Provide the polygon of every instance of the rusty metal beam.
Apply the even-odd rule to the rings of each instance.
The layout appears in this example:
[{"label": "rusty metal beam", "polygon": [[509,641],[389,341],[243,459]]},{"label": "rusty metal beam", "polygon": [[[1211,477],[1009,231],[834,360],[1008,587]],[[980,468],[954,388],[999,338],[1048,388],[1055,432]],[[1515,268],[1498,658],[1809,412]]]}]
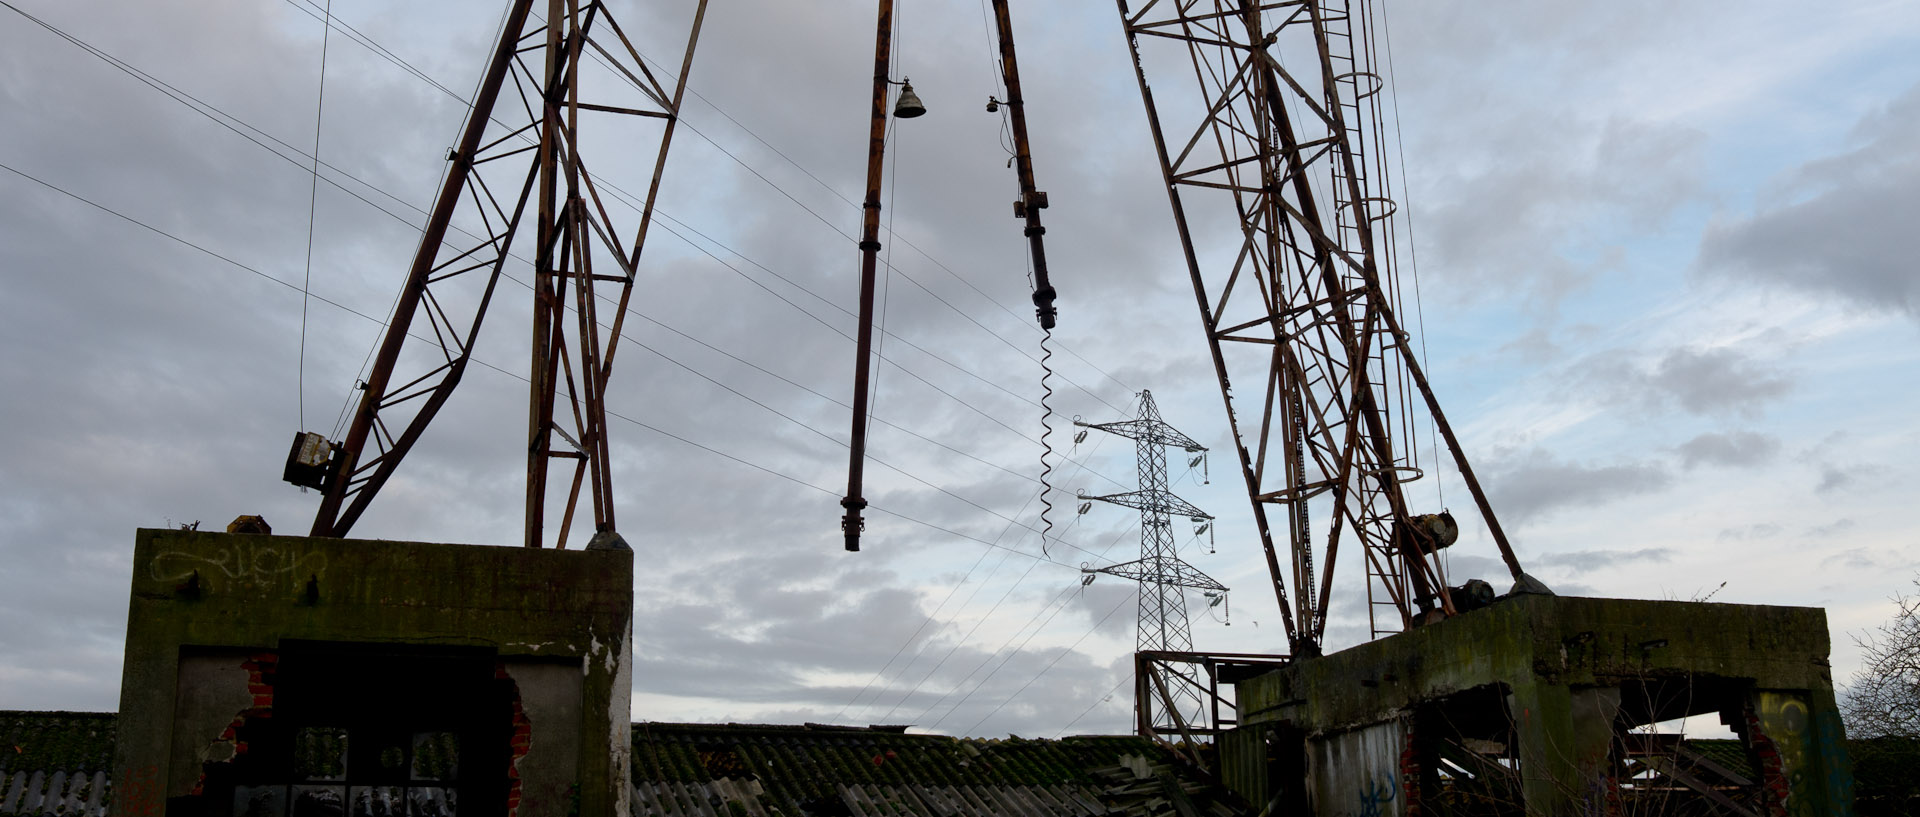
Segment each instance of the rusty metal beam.
[{"label": "rusty metal beam", "polygon": [[1002,102],[1007,108],[1015,150],[1014,158],[1021,196],[1015,207],[1016,216],[1024,220],[1034,275],[1033,301],[1040,327],[1050,330],[1056,326],[1057,312],[1054,304],[1057,294],[1050,281],[1043,241],[1045,231],[1039,211],[1048,207],[1046,194],[1036,189],[1024,105],[1007,0],[993,0],[1002,65],[1002,73],[1008,98]]},{"label": "rusty metal beam", "polygon": [[[1175,221],[1272,581],[1293,652],[1306,656],[1318,651],[1333,601],[1333,571],[1344,542],[1357,542],[1366,575],[1367,607],[1375,635],[1414,626],[1424,615],[1452,615],[1456,610],[1435,552],[1414,532],[1405,484],[1422,475],[1409,416],[1424,408],[1461,471],[1510,572],[1520,579],[1518,563],[1393,314],[1397,298],[1390,200],[1380,150],[1379,78],[1370,68],[1365,0],[1147,2],[1136,12],[1117,0]],[[1147,76],[1169,66],[1190,78],[1167,102],[1157,101]],[[1238,243],[1232,256],[1196,249],[1196,241],[1230,239]],[[1270,505],[1285,513],[1285,561],[1269,516]],[[1302,51],[1284,64],[1275,52],[1296,45]],[[1256,387],[1237,395],[1234,380],[1255,379]],[[1185,140],[1173,151],[1166,134]]]},{"label": "rusty metal beam", "polygon": [[864,526],[862,512],[867,503],[862,495],[869,399],[871,354],[879,241],[879,229],[884,152],[888,120],[889,74],[893,0],[878,0],[876,38],[866,184],[861,241],[861,272],[851,433],[848,489],[840,504],[845,510],[841,524],[846,551],[858,551]]},{"label": "rusty metal beam", "polygon": [[[556,545],[565,548],[580,501],[590,503],[595,541],[617,541],[606,405],[607,387],[666,160],[706,6],[699,2],[670,103],[652,111],[587,96],[580,83],[583,57],[600,60],[649,100],[662,103],[666,93],[599,0],[548,0],[543,21],[533,19],[532,0],[514,0],[458,145],[449,154],[452,165],[415,254],[411,271],[376,358],[313,528],[314,535],[344,536],[375,497],[459,383],[524,216],[535,218],[532,267],[534,302],[529,380],[525,546],[543,547],[551,462],[573,460]],[[662,123],[653,174],[631,245],[623,245],[577,146],[583,112],[612,121]],[[486,226],[485,237],[466,248],[447,241],[457,211],[472,211]],[[526,162],[516,198],[499,198],[483,172],[512,174],[513,163],[490,164],[516,156]],[[401,352],[411,342],[433,345],[441,362],[420,375],[395,375],[409,364]],[[596,23],[612,29],[626,47],[625,57],[588,42]],[[410,333],[416,313],[425,313],[432,331],[418,341]],[[523,104],[519,109],[497,105],[509,82]],[[449,313],[448,303],[475,304],[471,312]],[[467,279],[484,278],[475,298]],[[615,268],[596,273],[594,266],[608,259]]]}]

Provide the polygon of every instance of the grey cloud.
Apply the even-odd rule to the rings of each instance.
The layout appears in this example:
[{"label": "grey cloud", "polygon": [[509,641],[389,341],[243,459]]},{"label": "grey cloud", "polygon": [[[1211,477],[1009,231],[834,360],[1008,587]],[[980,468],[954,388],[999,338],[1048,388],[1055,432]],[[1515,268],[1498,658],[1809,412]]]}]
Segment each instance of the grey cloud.
[{"label": "grey cloud", "polygon": [[1766,539],[1777,535],[1782,530],[1779,525],[1772,523],[1757,523],[1741,527],[1721,529],[1717,537],[1720,541],[1733,541]]},{"label": "grey cloud", "polygon": [[1724,433],[1711,432],[1698,435],[1677,447],[1684,465],[1689,469],[1703,465],[1734,467],[1748,467],[1763,464],[1772,460],[1781,448],[1780,440],[1772,436],[1750,431],[1737,431]]},{"label": "grey cloud", "polygon": [[1753,417],[1761,414],[1766,405],[1789,394],[1793,388],[1792,375],[1732,347],[1680,347],[1664,350],[1655,361],[1643,362],[1620,350],[1600,353],[1579,361],[1571,368],[1567,379],[1578,388],[1597,394],[1609,402],[1652,412],[1677,408],[1691,414],[1720,417]]},{"label": "grey cloud", "polygon": [[[1096,583],[1026,648],[994,656],[1006,633],[1078,576],[932,528],[993,540],[1006,523],[879,466],[868,469],[872,497],[909,518],[871,514],[868,551],[843,555],[836,536],[852,342],[753,282],[849,331],[856,211],[694,98],[662,188],[663,219],[649,240],[636,309],[752,365],[633,316],[611,386],[611,408],[659,431],[613,420],[620,528],[640,554],[637,691],[670,703],[640,717],[682,719],[693,710],[742,720],[834,717],[899,649],[901,657],[845,717],[870,723],[903,697],[908,718],[951,689],[950,707],[1005,657],[1008,663],[940,728],[964,731],[1004,700],[980,733],[1047,734],[1101,699],[1121,677],[1130,612],[1119,584]],[[0,268],[0,328],[10,352],[0,358],[0,556],[0,669],[1,707],[113,708],[133,526],[259,512],[284,531],[302,529],[316,501],[276,480],[296,414],[298,294],[0,173]],[[945,264],[944,270],[892,236],[888,330],[1015,394],[896,343],[885,352],[953,397],[883,365],[877,415],[1018,472],[1036,459],[1036,344],[997,122],[976,107],[992,87],[992,66],[974,46],[972,9],[929,7],[907,21],[906,69],[935,112],[898,131],[887,223]],[[1062,318],[1054,358],[1060,415],[1106,419],[1134,387],[1219,410],[1137,97],[1110,6],[1052,3],[1023,55]],[[301,280],[308,176],[34,28],[0,25],[0,101],[7,103],[6,161],[287,281]],[[1577,230],[1599,217],[1653,223],[1691,196],[1696,136],[1667,126],[1550,111],[1510,93],[1468,101],[1455,90],[1431,96],[1454,166],[1416,162],[1418,202],[1452,208],[1420,236],[1445,240],[1440,273],[1470,298],[1543,268],[1524,289],[1548,303],[1609,263],[1609,248],[1579,246]],[[865,132],[862,27],[803,4],[714,5],[692,86],[841,193],[858,195]],[[202,8],[122,1],[43,5],[56,22],[296,145],[310,144],[320,27],[277,2]],[[510,544],[518,539],[526,384],[477,366],[356,532],[389,538]],[[331,44],[325,158],[418,205],[430,194],[462,105],[335,35]],[[317,218],[314,291],[382,317],[417,233],[323,184]],[[490,43],[493,17],[421,2],[336,11],[450,87],[466,92]],[[316,301],[307,319],[307,425],[327,427],[378,327]],[[1029,525],[1026,482],[882,428],[871,454]],[[1624,495],[1620,477],[1664,478],[1656,469],[1546,461],[1515,464],[1523,515]],[[504,284],[480,356],[512,372],[524,367],[526,290]],[[629,32],[654,56],[676,52],[686,6],[622,3]],[[1564,13],[1539,7],[1502,35],[1459,42],[1513,45],[1565,26]],[[1248,597],[1234,637],[1280,648],[1279,618]],[[1415,38],[1509,23],[1500,15],[1445,14],[1441,27],[1405,26]],[[694,126],[842,229],[836,233],[691,131]],[[1127,730],[1125,693],[1073,728],[1078,732]],[[1034,571],[977,637],[964,632],[1031,565]],[[633,191],[648,178],[594,152],[595,169]],[[938,599],[983,551],[1004,569],[983,568],[938,612]],[[1168,419],[1225,449],[1212,414]],[[692,248],[700,230],[773,272],[709,244],[719,261]],[[1618,40],[1580,52],[1574,72],[1629,38],[1601,25]],[[1456,73],[1401,71],[1410,88]],[[916,693],[909,690],[949,648],[954,656]],[[1337,639],[1363,639],[1365,626],[1336,625]],[[1129,465],[1098,466],[1130,484]],[[1470,95],[1493,86],[1447,79]]]},{"label": "grey cloud", "polygon": [[[1495,586],[1496,590],[1505,591],[1508,571],[1500,558],[1462,553],[1454,553],[1450,550],[1445,552],[1445,567],[1449,583],[1456,585],[1468,579],[1478,578],[1488,581]],[[1524,557],[1523,561],[1532,561]]]},{"label": "grey cloud", "polygon": [[1596,596],[1596,590],[1592,585],[1573,581],[1558,581],[1550,588],[1560,595],[1573,596]]},{"label": "grey cloud", "polygon": [[1837,565],[1859,570],[1877,569],[1879,566],[1871,556],[1867,548],[1862,547],[1849,549],[1829,556],[1822,561],[1822,566],[1833,566]]},{"label": "grey cloud", "polygon": [[[1838,566],[1860,571],[1870,571],[1891,575],[1910,575],[1916,566],[1913,558],[1894,548],[1883,548],[1857,547],[1841,551],[1825,558],[1821,563],[1823,567]],[[1858,591],[1857,587],[1849,586],[1836,589]]]},{"label": "grey cloud", "polygon": [[1532,561],[1543,566],[1566,568],[1576,570],[1590,570],[1624,565],[1639,562],[1665,562],[1671,559],[1673,552],[1670,548],[1645,548],[1632,550],[1617,549],[1613,550],[1590,550],[1550,553],[1537,557]]},{"label": "grey cloud", "polygon": [[1751,413],[1768,401],[1781,397],[1791,389],[1791,381],[1780,373],[1767,370],[1737,350],[1723,347],[1710,349],[1676,349],[1667,353],[1649,374],[1648,382],[1692,414]]},{"label": "grey cloud", "polygon": [[1843,533],[1852,529],[1857,525],[1852,518],[1842,518],[1830,523],[1817,526],[1808,529],[1805,535],[1816,538],[1824,538]]},{"label": "grey cloud", "polygon": [[1702,238],[1697,265],[1703,272],[1735,281],[1752,281],[1830,298],[1875,311],[1900,312],[1920,319],[1920,273],[1912,249],[1912,217],[1920,208],[1920,85],[1916,85],[1880,112],[1863,120],[1853,133],[1860,146],[1852,151],[1802,166],[1785,180],[1790,196],[1747,215],[1723,218]]},{"label": "grey cloud", "polygon": [[[1136,597],[1139,588],[1136,584],[1110,577],[1100,577],[1082,591],[1084,602],[1074,607],[1083,614],[1086,624],[1109,636],[1124,638],[1130,637],[1137,629],[1136,617],[1125,615],[1131,601]],[[1196,609],[1192,613],[1198,614],[1200,610]]]},{"label": "grey cloud", "polygon": [[1505,344],[1498,350],[1503,354],[1513,355],[1523,362],[1536,365],[1558,359],[1562,353],[1562,348],[1553,342],[1551,333],[1544,328],[1537,327]]},{"label": "grey cloud", "polygon": [[[1667,125],[1622,120],[1590,121],[1572,112],[1543,117],[1531,110],[1526,121],[1490,125],[1496,134],[1452,147],[1476,158],[1453,165],[1443,179],[1423,179],[1431,188],[1420,191],[1430,251],[1423,269],[1452,284],[1457,297],[1503,296],[1518,289],[1535,308],[1550,313],[1561,299],[1585,286],[1591,277],[1618,263],[1618,247],[1582,245],[1584,225],[1598,219],[1624,219],[1639,224],[1657,223],[1693,193],[1698,183],[1695,155],[1700,135]],[[1557,135],[1543,138],[1543,129]]]},{"label": "grey cloud", "polygon": [[[1004,523],[906,478],[870,468],[871,493],[918,522],[874,513],[869,552],[843,556],[834,529],[845,465],[846,383],[852,343],[742,278],[748,275],[846,331],[852,247],[694,135],[682,132],[661,204],[678,222],[657,226],[609,400],[612,409],[661,431],[614,420],[615,482],[622,531],[644,559],[637,585],[642,695],[714,695],[716,676],[738,712],[838,711],[859,689],[806,678],[874,673],[900,648],[956,647],[953,667],[978,666],[1002,643],[985,632],[962,644],[952,622],[981,614],[1032,561],[1018,554],[972,609],[931,612],[918,595],[926,573],[956,573],[985,546],[928,527],[950,521],[990,541]],[[279,530],[301,530],[316,500],[277,481],[295,419],[300,295],[8,174],[0,174],[0,258],[7,269],[47,273],[0,276],[0,324],[10,347],[0,366],[11,433],[0,435],[1,619],[22,625],[0,633],[0,706],[111,710],[116,698],[132,527],[200,519],[215,527],[239,512],[263,513]],[[301,166],[279,159],[33,27],[0,26],[0,97],[24,116],[5,135],[8,163],[286,281],[301,281],[308,179]],[[959,450],[1024,472],[1036,458],[1037,410],[1021,402],[1038,376],[1030,317],[1001,311],[952,275],[890,240],[895,262],[968,316],[895,278],[889,329],[994,384],[898,344],[886,353],[954,397],[885,367],[878,413]],[[124,28],[55,6],[55,22],[293,144],[309,144],[319,26],[272,3],[206,16],[123,2]],[[507,544],[518,539],[526,384],[477,366],[355,532],[384,538]],[[432,187],[460,105],[336,36],[330,58],[324,158],[418,205]],[[895,225],[977,286],[1020,308],[1024,297],[1018,252],[987,260],[973,235],[1021,240],[1000,185],[956,185],[929,172],[1005,173],[987,116],[973,144],[960,127],[924,129],[907,137]],[[775,79],[756,75],[775,48],[709,30],[750,53],[704,52],[693,74],[699,88],[843,190],[857,186],[865,100],[832,92],[836,68],[808,63]],[[383,317],[416,233],[326,185],[319,188],[313,291]],[[965,727],[1056,658],[1053,669],[985,729],[1038,705],[1040,721],[1072,708],[1064,697],[1110,687],[1107,659],[1057,649],[1093,625],[1075,607],[1021,652],[953,718]],[[492,21],[426,26],[412,7],[389,6],[355,24],[455,88],[469,88]],[[379,327],[316,300],[308,316],[306,424],[325,431]],[[1022,522],[1027,482],[883,429],[872,453]],[[523,367],[525,290],[503,283],[478,356],[512,372]],[[1112,222],[1071,203],[1085,181],[1055,144],[1053,239],[1069,257],[1077,226]],[[1124,392],[1064,352],[1055,359],[1064,405],[1091,398],[1064,383],[1069,378],[1124,406]],[[1023,616],[1077,576],[1042,564],[999,614]],[[728,138],[747,139],[697,103],[689,120],[771,174],[797,172]],[[1109,234],[1107,276],[1142,280],[1138,231]],[[795,283],[715,249],[738,275],[666,231],[720,238]],[[736,16],[712,19],[784,44],[792,31]],[[831,219],[839,218],[806,179],[774,176]],[[1082,348],[1097,322],[1091,309],[1058,347]],[[1100,117],[1067,105],[1047,113],[1096,128]],[[1084,349],[1099,366],[1152,357]],[[1062,263],[1061,290],[1093,292]],[[815,13],[796,13],[798,22],[846,33]],[[943,691],[961,680],[946,667],[928,686]],[[843,119],[820,114],[822,101],[853,112]],[[1014,428],[1012,432],[957,402],[963,399]],[[915,72],[923,94],[942,83]],[[1029,96],[1053,95],[1038,78]]]},{"label": "grey cloud", "polygon": [[1818,481],[1815,486],[1816,493],[1825,494],[1843,490],[1854,490],[1871,487],[1870,479],[1886,474],[1890,470],[1885,466],[1874,464],[1845,464],[1821,463]]},{"label": "grey cloud", "polygon": [[1654,492],[1671,484],[1672,475],[1655,463],[1629,463],[1603,465],[1566,462],[1543,450],[1535,449],[1513,460],[1496,463],[1488,470],[1489,499],[1505,519],[1520,522],[1533,521],[1570,507],[1589,507],[1624,498]]}]

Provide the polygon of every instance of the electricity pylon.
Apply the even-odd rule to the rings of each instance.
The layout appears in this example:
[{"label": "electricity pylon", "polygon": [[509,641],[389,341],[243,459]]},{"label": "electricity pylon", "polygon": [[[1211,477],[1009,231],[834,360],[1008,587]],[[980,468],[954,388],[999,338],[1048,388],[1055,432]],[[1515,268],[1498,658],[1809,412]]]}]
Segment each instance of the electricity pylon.
[{"label": "electricity pylon", "polygon": [[[1184,593],[1189,588],[1202,590],[1217,600],[1229,589],[1179,558],[1171,527],[1174,514],[1185,516],[1198,524],[1211,524],[1212,516],[1168,490],[1166,448],[1177,447],[1192,455],[1205,452],[1206,448],[1162,420],[1149,390],[1141,391],[1137,419],[1096,425],[1075,421],[1078,425],[1135,440],[1136,446],[1138,491],[1096,497],[1080,494],[1082,500],[1099,501],[1139,510],[1141,554],[1138,560],[1100,568],[1083,568],[1089,574],[1107,574],[1139,582],[1136,651],[1192,651],[1192,640]],[[1198,684],[1165,677],[1160,683],[1172,697],[1170,708],[1193,715],[1201,709]],[[1172,711],[1161,710],[1156,718],[1172,718]],[[1171,722],[1154,726],[1173,726]]]}]

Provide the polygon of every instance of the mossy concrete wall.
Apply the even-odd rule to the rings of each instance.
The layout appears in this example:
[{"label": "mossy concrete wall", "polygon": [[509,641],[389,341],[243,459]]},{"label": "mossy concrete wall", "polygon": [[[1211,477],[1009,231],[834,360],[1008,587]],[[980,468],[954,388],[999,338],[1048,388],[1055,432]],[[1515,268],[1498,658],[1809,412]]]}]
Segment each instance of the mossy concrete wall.
[{"label": "mossy concrete wall", "polygon": [[[507,813],[522,817],[552,814],[625,815],[630,794],[628,782],[632,551],[623,550],[571,551],[144,529],[137,533],[115,766],[114,814],[159,815],[200,773],[172,765],[220,757],[219,746],[209,751],[205,739],[222,740],[219,722],[236,714],[206,711],[210,700],[250,706],[271,716],[273,662],[284,641],[475,648],[497,657],[500,677],[517,681],[527,694],[515,702],[515,782]],[[233,677],[247,681],[246,690],[182,690],[182,680],[207,675],[198,655],[233,656]],[[567,802],[553,802],[559,790],[569,790]]]},{"label": "mossy concrete wall", "polygon": [[[1623,687],[1653,683],[1714,683],[1717,690],[1741,689],[1756,732],[1776,745],[1783,777],[1794,782],[1785,804],[1791,814],[1845,814],[1851,795],[1828,662],[1829,639],[1823,610],[1809,608],[1518,595],[1479,610],[1288,667],[1236,684],[1240,725],[1258,730],[1272,724],[1319,742],[1375,724],[1407,718],[1421,705],[1472,691],[1500,690],[1514,734],[1529,814],[1575,813],[1596,764],[1604,762]],[[1316,814],[1340,814],[1352,804],[1315,802]]]}]

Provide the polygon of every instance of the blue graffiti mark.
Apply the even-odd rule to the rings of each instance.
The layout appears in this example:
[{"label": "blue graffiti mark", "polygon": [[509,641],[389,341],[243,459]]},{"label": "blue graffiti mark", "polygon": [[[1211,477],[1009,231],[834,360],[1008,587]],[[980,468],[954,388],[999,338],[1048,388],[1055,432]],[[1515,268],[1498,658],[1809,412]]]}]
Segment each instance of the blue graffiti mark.
[{"label": "blue graffiti mark", "polygon": [[1388,774],[1381,778],[1376,778],[1372,786],[1362,785],[1359,792],[1360,808],[1359,817],[1383,817],[1387,812],[1384,807],[1396,798],[1397,782],[1392,774]]}]

